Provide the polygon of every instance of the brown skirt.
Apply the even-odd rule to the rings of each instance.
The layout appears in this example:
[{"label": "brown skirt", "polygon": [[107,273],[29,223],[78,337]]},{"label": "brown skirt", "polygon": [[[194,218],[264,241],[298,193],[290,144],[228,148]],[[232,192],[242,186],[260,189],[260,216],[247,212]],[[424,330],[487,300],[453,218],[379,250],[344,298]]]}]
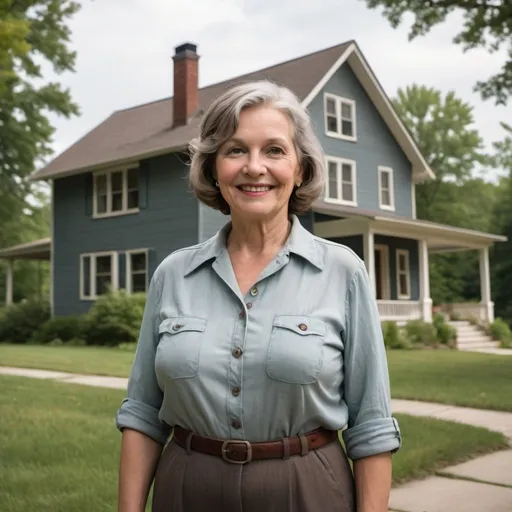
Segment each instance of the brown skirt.
[{"label": "brown skirt", "polygon": [[156,471],[153,493],[152,512],[315,512],[321,511],[356,512],[353,475],[345,453],[339,442],[332,442],[303,456],[293,456],[287,460],[279,459],[253,461],[245,465],[238,465],[227,462],[220,458],[196,452],[189,453],[171,440],[164,450]]}]

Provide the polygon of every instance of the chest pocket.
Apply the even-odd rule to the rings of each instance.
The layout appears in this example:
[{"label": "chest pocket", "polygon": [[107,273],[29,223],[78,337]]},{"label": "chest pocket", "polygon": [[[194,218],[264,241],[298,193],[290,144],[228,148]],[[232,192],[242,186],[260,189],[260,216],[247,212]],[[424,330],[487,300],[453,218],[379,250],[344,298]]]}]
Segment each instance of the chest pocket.
[{"label": "chest pocket", "polygon": [[201,346],[203,339],[206,326],[206,320],[195,317],[174,317],[164,320],[159,327],[159,340],[156,357],[156,362],[158,369],[171,379],[191,378],[197,375],[199,366]]},{"label": "chest pocket", "polygon": [[273,379],[294,384],[311,384],[316,382],[323,364],[323,348],[326,328],[324,322],[316,318],[301,316],[281,315],[274,318],[267,358],[267,375]]}]

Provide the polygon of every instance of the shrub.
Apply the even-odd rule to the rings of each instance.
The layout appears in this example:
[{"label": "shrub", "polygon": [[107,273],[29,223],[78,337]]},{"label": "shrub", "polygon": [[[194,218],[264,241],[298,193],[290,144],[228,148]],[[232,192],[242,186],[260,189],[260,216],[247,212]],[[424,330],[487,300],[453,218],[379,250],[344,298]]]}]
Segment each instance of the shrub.
[{"label": "shrub", "polygon": [[43,301],[24,301],[19,303],[11,305],[5,308],[0,319],[0,341],[20,344],[31,342],[37,332],[46,321],[50,318],[51,312],[50,303]]},{"label": "shrub", "polygon": [[146,298],[145,294],[137,294],[129,295],[123,290],[103,295],[96,301],[87,315],[84,338],[88,345],[106,345],[113,346],[122,343],[128,343],[137,341],[139,331],[142,320]]},{"label": "shrub", "polygon": [[67,316],[65,317],[53,317],[46,322],[35,335],[34,340],[38,343],[49,343],[59,339],[62,342],[69,342],[82,339],[84,335],[85,323],[85,317],[81,316]]},{"label": "shrub", "polygon": [[497,340],[501,342],[500,344],[501,348],[512,348],[512,333],[508,325],[504,320],[500,318],[496,318],[493,323],[489,326],[489,330],[492,337]]},{"label": "shrub", "polygon": [[424,322],[420,320],[416,320],[406,323],[405,329],[408,339],[414,344],[419,344],[431,346],[436,346],[438,343],[436,329],[433,324]]},{"label": "shrub", "polygon": [[391,349],[407,349],[411,348],[411,344],[405,332],[397,326],[396,322],[387,321],[382,323],[382,328],[385,347]]},{"label": "shrub", "polygon": [[433,324],[435,331],[437,341],[442,345],[453,346],[457,338],[457,330],[453,327],[446,323],[444,315],[440,314],[436,314],[433,319]]}]

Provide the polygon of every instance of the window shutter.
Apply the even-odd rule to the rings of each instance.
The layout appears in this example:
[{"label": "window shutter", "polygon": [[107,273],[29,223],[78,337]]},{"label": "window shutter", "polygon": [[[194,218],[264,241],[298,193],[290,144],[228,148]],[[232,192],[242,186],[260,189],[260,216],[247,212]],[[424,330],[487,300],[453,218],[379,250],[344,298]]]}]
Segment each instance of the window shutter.
[{"label": "window shutter", "polygon": [[126,262],[127,254],[122,252],[121,251],[118,255],[118,277],[119,289],[127,289],[126,276]]},{"label": "window shutter", "polygon": [[93,173],[88,173],[84,175],[85,185],[84,183],[85,197],[85,215],[90,217],[93,213]]}]

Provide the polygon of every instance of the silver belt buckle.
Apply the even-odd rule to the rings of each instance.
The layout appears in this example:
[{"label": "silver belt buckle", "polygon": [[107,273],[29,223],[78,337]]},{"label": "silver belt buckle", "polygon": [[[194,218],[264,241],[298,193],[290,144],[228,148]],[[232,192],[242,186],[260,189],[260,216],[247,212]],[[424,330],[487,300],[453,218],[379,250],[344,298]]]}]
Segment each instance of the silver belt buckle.
[{"label": "silver belt buckle", "polygon": [[[250,442],[243,440],[225,440],[222,444],[221,451],[223,459],[227,462],[234,464],[238,464],[243,465],[248,463],[252,461],[252,447]],[[227,446],[231,444],[245,445],[247,448],[247,454],[245,460],[239,461],[228,458],[228,453],[230,453],[229,447]]]}]

